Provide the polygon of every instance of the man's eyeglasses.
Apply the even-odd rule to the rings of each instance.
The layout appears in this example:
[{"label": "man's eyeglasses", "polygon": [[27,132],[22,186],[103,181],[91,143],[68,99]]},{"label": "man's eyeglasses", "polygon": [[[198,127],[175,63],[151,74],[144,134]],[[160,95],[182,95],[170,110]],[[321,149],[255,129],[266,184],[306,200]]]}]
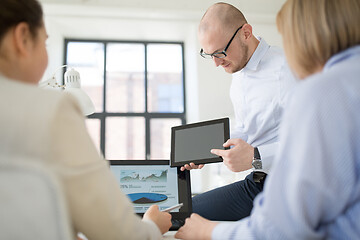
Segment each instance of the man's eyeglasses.
[{"label": "man's eyeglasses", "polygon": [[235,36],[236,36],[237,32],[243,27],[243,25],[237,29],[232,37],[223,51],[217,52],[211,53],[213,54],[208,54],[204,52],[202,48],[201,47],[200,54],[203,58],[209,59],[212,59],[213,57],[220,58],[225,58],[227,56],[226,52]]}]

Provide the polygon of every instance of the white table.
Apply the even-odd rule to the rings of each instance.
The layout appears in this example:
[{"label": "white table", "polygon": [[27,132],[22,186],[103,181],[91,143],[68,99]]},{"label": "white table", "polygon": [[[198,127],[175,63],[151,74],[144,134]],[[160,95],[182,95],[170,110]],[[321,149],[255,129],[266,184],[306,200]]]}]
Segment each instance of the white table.
[{"label": "white table", "polygon": [[175,235],[177,231],[170,231],[168,232],[163,235],[163,239],[167,240],[171,240],[178,239],[173,236]]},{"label": "white table", "polygon": [[[166,240],[181,240],[179,239],[174,237],[174,235],[175,235],[177,231],[169,231],[163,235],[163,239]],[[78,240],[89,240],[81,233],[79,233],[78,236]]]}]

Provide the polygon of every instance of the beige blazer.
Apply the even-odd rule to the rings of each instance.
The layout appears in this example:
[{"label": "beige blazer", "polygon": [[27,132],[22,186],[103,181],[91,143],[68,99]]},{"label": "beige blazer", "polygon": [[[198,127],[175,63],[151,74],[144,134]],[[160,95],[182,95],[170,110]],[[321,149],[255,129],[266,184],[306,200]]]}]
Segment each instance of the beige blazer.
[{"label": "beige blazer", "polygon": [[82,232],[89,240],[126,239],[161,239],[161,233],[155,224],[151,221],[144,221],[134,214],[132,206],[126,196],[121,191],[105,160],[101,158],[88,134],[81,111],[75,99],[63,93],[50,90],[42,90],[36,86],[7,79],[0,75],[0,161],[10,161],[14,159],[35,159],[40,162],[56,175],[63,188],[74,232]]}]

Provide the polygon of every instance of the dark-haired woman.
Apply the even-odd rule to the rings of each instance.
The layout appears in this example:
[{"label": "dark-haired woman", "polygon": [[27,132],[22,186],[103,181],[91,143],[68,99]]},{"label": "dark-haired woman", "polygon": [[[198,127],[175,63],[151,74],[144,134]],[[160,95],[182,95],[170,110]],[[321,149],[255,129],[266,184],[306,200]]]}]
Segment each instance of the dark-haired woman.
[{"label": "dark-haired woman", "polygon": [[80,231],[91,240],[98,239],[161,239],[164,232],[168,231],[171,225],[171,214],[160,211],[157,206],[150,207],[142,220],[134,214],[132,205],[120,189],[106,162],[100,157],[87,132],[80,108],[72,97],[52,91],[48,91],[37,88],[37,84],[44,72],[48,61],[45,43],[47,36],[43,21],[43,16],[40,4],[35,0],[0,0],[0,110],[1,114],[0,123],[0,161],[14,161],[18,159],[25,161],[35,161],[40,163],[57,177],[63,190],[74,236]]}]

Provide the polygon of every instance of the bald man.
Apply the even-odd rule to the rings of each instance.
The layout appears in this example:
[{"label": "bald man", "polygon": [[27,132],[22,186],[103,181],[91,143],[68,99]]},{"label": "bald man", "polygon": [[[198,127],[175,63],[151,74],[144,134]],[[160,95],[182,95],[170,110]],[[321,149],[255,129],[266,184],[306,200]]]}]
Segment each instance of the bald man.
[{"label": "bald man", "polygon": [[[243,180],[193,197],[193,211],[210,220],[221,221],[238,220],[248,216],[252,210],[254,197],[262,191],[266,175],[270,170],[278,142],[278,129],[282,112],[286,102],[286,97],[294,85],[295,80],[288,67],[281,49],[270,46],[261,38],[255,37],[252,33],[252,27],[247,21],[241,11],[229,4],[223,3],[216,3],[207,10],[202,19],[199,26],[198,35],[201,47],[200,55],[205,58],[213,60],[216,67],[221,66],[225,71],[233,76],[230,92],[235,114],[236,125],[232,128],[231,139],[224,143],[224,147],[233,147],[228,150],[212,149],[212,153],[222,157],[225,165],[233,172],[255,169]],[[204,166],[191,164],[183,166],[181,170],[202,168]]]}]

